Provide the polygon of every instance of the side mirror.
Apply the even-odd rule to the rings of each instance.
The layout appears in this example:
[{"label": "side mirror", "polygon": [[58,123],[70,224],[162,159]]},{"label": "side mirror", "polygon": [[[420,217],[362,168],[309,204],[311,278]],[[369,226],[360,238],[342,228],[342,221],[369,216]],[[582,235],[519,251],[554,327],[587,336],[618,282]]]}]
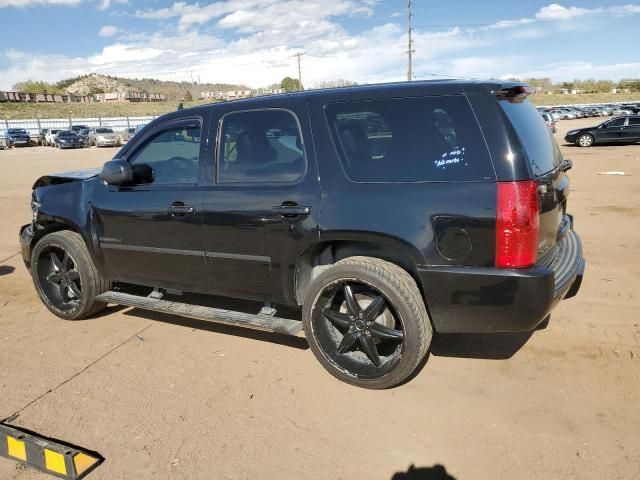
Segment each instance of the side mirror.
[{"label": "side mirror", "polygon": [[125,161],[121,159],[115,159],[105,163],[99,176],[101,180],[102,180],[109,185],[120,185],[131,182],[133,178],[133,173],[130,165]]}]

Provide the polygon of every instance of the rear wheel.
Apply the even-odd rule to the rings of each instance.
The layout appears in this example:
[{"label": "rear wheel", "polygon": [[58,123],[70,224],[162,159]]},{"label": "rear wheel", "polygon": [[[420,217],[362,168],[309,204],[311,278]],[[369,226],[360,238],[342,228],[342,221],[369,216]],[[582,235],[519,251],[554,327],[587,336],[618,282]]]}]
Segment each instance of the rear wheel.
[{"label": "rear wheel", "polygon": [[432,338],[432,329],[422,297],[415,282],[408,273],[396,265],[379,259],[367,257],[351,257],[338,262],[324,271],[313,280],[307,292],[303,312],[304,329],[312,351],[323,366],[338,379],[360,387],[378,389],[393,387],[409,379],[422,365]]},{"label": "rear wheel", "polygon": [[576,141],[576,144],[581,147],[589,147],[593,145],[594,141],[594,137],[588,134],[583,134],[578,137]]},{"label": "rear wheel", "polygon": [[60,231],[45,236],[36,245],[33,250],[31,260],[31,273],[37,291],[45,306],[53,313],[61,318],[72,320],[84,318],[93,314],[104,308],[106,304],[95,300],[96,296],[110,289],[110,282],[104,279],[97,270],[80,235],[70,231]]}]

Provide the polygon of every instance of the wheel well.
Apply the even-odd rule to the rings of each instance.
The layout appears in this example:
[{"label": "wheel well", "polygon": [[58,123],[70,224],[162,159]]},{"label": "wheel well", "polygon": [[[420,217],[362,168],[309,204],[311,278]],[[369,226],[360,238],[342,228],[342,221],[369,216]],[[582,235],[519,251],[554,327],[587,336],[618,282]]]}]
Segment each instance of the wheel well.
[{"label": "wheel well", "polygon": [[386,260],[399,266],[409,273],[415,280],[420,290],[422,290],[416,267],[411,257],[400,249],[395,250],[382,247],[374,243],[364,241],[340,240],[322,242],[315,244],[309,248],[299,257],[296,268],[295,283],[295,294],[298,305],[302,305],[307,290],[313,279],[317,277],[324,269],[342,259],[355,256],[364,256]]},{"label": "wheel well", "polygon": [[59,222],[51,221],[43,224],[41,223],[37,224],[37,228],[35,230],[35,234],[31,242],[31,249],[45,236],[51,233],[64,230],[70,230],[79,233],[78,231],[71,226],[67,224]]}]

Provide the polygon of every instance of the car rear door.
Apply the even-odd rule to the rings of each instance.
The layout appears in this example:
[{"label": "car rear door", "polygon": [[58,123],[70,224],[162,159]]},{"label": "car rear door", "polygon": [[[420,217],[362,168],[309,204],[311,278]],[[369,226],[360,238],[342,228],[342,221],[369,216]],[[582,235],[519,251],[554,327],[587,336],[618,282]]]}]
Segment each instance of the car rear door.
[{"label": "car rear door", "polygon": [[216,293],[228,296],[293,304],[295,266],[300,254],[318,237],[317,229],[319,222],[319,181],[311,137],[311,130],[304,96],[260,101],[259,107],[251,108],[244,104],[235,105],[231,102],[216,109],[217,121],[212,120],[210,144],[214,145],[213,137],[217,139],[217,148],[208,155],[211,162],[207,175],[208,185],[203,196],[203,236],[211,285]]},{"label": "car rear door", "polygon": [[627,128],[628,138],[629,141],[640,141],[640,117],[628,117],[628,124]]}]

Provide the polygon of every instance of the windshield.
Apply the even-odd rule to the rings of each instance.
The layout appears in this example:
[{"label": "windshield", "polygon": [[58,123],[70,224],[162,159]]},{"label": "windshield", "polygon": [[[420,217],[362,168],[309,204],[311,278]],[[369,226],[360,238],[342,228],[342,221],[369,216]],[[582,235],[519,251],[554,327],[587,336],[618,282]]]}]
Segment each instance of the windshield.
[{"label": "windshield", "polygon": [[63,131],[58,133],[58,135],[61,137],[74,137],[78,136],[73,132],[67,131]]},{"label": "windshield", "polygon": [[26,134],[26,130],[24,129],[10,129],[9,128],[8,133],[13,134]]},{"label": "windshield", "polygon": [[79,134],[83,135],[87,135],[88,134],[90,130],[88,129],[83,129],[79,131]]},{"label": "windshield", "polygon": [[109,128],[97,128],[95,132],[100,134],[103,133],[113,133],[113,130]]}]

